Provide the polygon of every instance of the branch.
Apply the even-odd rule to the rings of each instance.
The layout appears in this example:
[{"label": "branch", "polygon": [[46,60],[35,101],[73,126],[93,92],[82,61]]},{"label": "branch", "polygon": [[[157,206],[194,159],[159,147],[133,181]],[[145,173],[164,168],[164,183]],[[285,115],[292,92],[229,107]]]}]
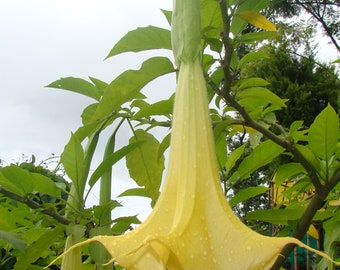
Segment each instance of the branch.
[{"label": "branch", "polygon": [[46,209],[45,209],[39,204],[29,199],[7,190],[2,187],[0,187],[0,193],[14,200],[22,203],[27,205],[28,206],[32,209],[40,209],[42,213],[46,214],[46,215],[50,216],[56,220],[60,223],[66,225],[70,225],[71,221],[60,215],[53,209],[52,208]]}]

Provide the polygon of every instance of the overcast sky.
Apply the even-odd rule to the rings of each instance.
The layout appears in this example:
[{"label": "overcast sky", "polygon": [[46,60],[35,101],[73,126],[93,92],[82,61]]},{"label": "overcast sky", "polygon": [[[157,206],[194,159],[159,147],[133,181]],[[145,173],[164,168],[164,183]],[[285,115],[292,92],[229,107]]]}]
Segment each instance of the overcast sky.
[{"label": "overcast sky", "polygon": [[[0,0],[0,115],[1,119],[0,138],[0,159],[8,163],[19,160],[22,155],[30,156],[34,154],[39,162],[53,154],[60,155],[69,138],[71,131],[75,131],[81,124],[80,115],[84,107],[93,101],[76,93],[43,87],[58,79],[69,76],[85,78],[91,76],[109,82],[126,69],[137,69],[148,54],[124,54],[102,61],[115,43],[128,31],[140,26],[154,25],[167,28],[169,27],[160,9],[172,9],[172,0],[10,0]],[[174,89],[174,77],[170,75],[149,85],[146,94],[155,100],[167,98]],[[126,179],[128,176],[122,163],[120,169],[115,169],[115,179],[121,188],[115,189],[114,194],[118,194],[130,185]],[[324,61],[335,56],[326,51],[321,53]],[[96,197],[94,191],[92,201],[96,204]],[[121,143],[123,145],[127,136],[123,136]]]},{"label": "overcast sky", "polygon": [[[93,102],[93,100],[71,92],[43,87],[58,79],[69,76],[85,78],[91,76],[109,82],[126,69],[137,69],[147,56],[146,54],[126,54],[103,60],[117,41],[129,31],[141,26],[154,25],[169,28],[168,24],[160,9],[170,10],[172,6],[172,0],[136,0],[130,1],[120,0],[0,0],[0,115],[1,119],[0,138],[0,159],[8,163],[19,160],[22,155],[30,156],[34,154],[39,162],[53,154],[60,155],[69,138],[71,131],[75,131],[81,124],[80,115],[85,106]],[[174,78],[170,76],[149,85],[146,93],[151,95],[155,100],[167,98],[174,87],[166,89],[163,85],[174,85]],[[122,169],[115,170],[115,177],[118,182],[123,181],[128,182],[128,176],[122,163]],[[114,194],[118,194],[131,184],[127,184],[115,190]],[[92,201],[96,203],[95,190]]]}]

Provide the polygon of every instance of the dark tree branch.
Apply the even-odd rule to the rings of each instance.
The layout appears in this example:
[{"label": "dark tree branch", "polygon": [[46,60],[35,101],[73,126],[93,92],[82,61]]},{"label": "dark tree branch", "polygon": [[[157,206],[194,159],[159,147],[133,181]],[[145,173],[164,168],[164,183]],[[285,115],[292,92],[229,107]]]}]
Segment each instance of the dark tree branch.
[{"label": "dark tree branch", "polygon": [[0,193],[4,195],[9,198],[27,205],[28,206],[32,209],[41,210],[41,212],[49,216],[50,216],[56,220],[60,223],[66,225],[70,225],[71,221],[60,215],[53,209],[51,208],[47,209],[42,207],[43,206],[29,199],[12,192],[5,189],[0,186]]}]

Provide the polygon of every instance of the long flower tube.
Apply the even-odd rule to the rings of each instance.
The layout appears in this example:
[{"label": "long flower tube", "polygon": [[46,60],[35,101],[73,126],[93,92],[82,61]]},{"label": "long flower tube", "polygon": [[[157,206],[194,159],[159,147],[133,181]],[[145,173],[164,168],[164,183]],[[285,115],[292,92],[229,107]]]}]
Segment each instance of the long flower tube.
[{"label": "long flower tube", "polygon": [[[289,243],[294,243],[320,254],[318,250],[313,250],[294,238],[280,238],[263,236],[253,231],[246,226],[235,216],[227,202],[220,184],[213,136],[208,104],[206,84],[199,58],[199,44],[191,44],[201,41],[195,37],[190,38],[185,35],[200,35],[196,31],[199,24],[198,0],[175,0],[173,20],[173,43],[176,62],[180,66],[178,78],[174,108],[169,162],[168,169],[163,189],[155,206],[149,217],[136,229],[126,234],[119,236],[97,236],[76,245],[72,248],[97,241],[104,245],[112,257],[113,261],[130,270],[165,269],[172,270],[205,269],[219,270],[244,269],[270,269],[284,246]],[[190,27],[182,28],[178,27],[188,19],[197,28],[189,33]],[[327,255],[321,254],[329,259]]]}]

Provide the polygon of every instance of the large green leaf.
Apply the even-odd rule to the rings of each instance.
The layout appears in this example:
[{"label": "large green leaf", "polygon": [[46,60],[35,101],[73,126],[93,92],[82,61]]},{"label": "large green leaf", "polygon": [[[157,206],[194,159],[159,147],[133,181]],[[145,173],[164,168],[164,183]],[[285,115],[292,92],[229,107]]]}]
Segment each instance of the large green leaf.
[{"label": "large green leaf", "polygon": [[232,183],[236,181],[250,177],[250,174],[259,168],[267,164],[273,160],[277,156],[284,152],[284,148],[280,146],[269,140],[267,140],[254,148],[250,155],[243,159],[239,166],[237,170],[231,177],[229,181]]},{"label": "large green leaf", "polygon": [[0,230],[0,239],[2,239],[4,240],[11,245],[12,245],[12,247],[18,250],[22,253],[24,253],[25,252],[27,247],[26,242],[22,239],[20,235],[13,233],[8,232]]},{"label": "large green leaf", "polygon": [[309,148],[313,151],[316,156],[327,162],[330,160],[331,156],[335,153],[340,134],[339,131],[339,120],[337,115],[334,109],[329,105],[315,118],[309,130],[308,138],[309,144],[308,143]]},{"label": "large green leaf", "polygon": [[48,87],[67,90],[81,94],[92,98],[96,100],[99,100],[101,95],[100,91],[98,91],[97,87],[84,79],[71,77],[66,77],[68,78],[62,78],[58,80],[53,82],[46,87]]},{"label": "large green leaf", "polygon": [[121,53],[128,52],[137,52],[154,49],[167,49],[171,50],[171,33],[169,30],[153,26],[149,26],[145,27],[140,27],[134,30],[130,31],[115,44],[106,58],[108,58]]},{"label": "large green leaf", "polygon": [[11,165],[0,169],[0,186],[2,186],[6,189],[19,195],[23,196],[26,194],[31,193],[34,189],[34,185],[32,181],[30,172],[26,170],[14,165]]},{"label": "large green leaf", "polygon": [[144,186],[146,190],[150,195],[154,202],[158,197],[160,184],[164,167],[164,156],[159,158],[159,151],[160,143],[150,134],[143,130],[140,129],[135,131],[135,135],[130,139],[130,143],[139,142],[144,142],[131,152],[127,154],[126,159],[126,164],[128,168],[130,176],[132,177],[139,186]]},{"label": "large green leaf", "polygon": [[79,188],[82,172],[84,160],[84,151],[82,146],[80,142],[77,137],[73,134],[72,133],[69,142],[65,145],[63,153],[61,155],[61,161],[66,172],[68,176],[77,187]]},{"label": "large green leaf", "polygon": [[242,202],[259,195],[264,193],[268,191],[269,189],[268,187],[262,186],[257,186],[255,187],[248,187],[244,189],[241,190],[232,197],[229,202],[230,206],[233,207],[237,205],[238,203]]},{"label": "large green leaf", "polygon": [[164,57],[154,57],[149,59],[144,62],[139,70],[128,70],[119,75],[106,89],[93,117],[92,122],[96,122],[97,120],[101,120],[107,118],[111,113],[120,109],[121,105],[135,97],[143,87],[154,79],[158,77],[174,71],[174,68],[172,62],[168,58]]}]

